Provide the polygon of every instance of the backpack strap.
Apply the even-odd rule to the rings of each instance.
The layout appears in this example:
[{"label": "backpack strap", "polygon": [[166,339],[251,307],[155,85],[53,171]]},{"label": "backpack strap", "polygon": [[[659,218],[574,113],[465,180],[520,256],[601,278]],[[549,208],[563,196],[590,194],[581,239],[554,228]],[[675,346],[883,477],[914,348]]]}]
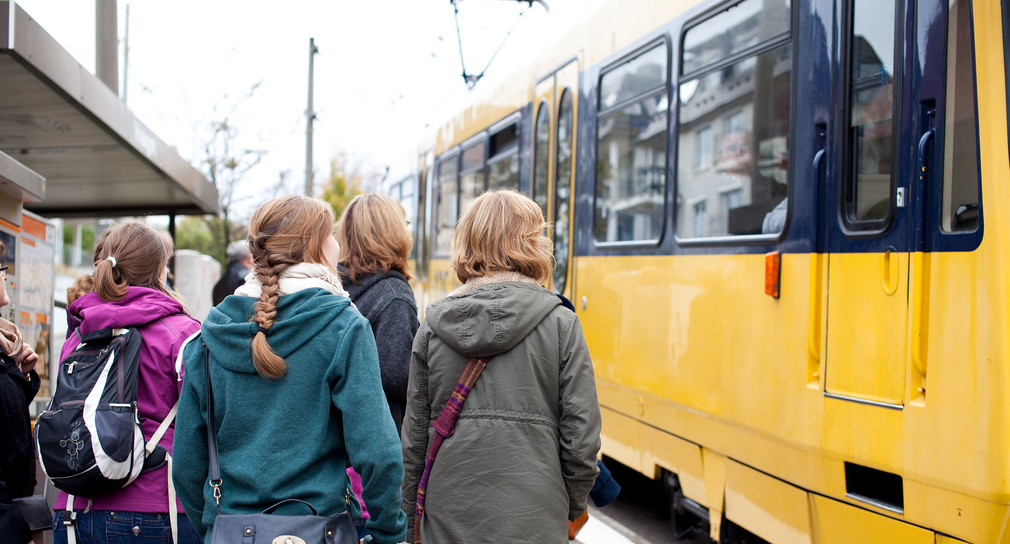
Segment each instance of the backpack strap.
[{"label": "backpack strap", "polygon": [[62,521],[67,531],[68,544],[77,544],[76,533],[76,522],[77,514],[73,509],[75,497],[72,493],[67,495],[66,512],[66,518]]},{"label": "backpack strap", "polygon": [[454,434],[455,424],[460,411],[473,386],[488,363],[489,358],[470,358],[446,405],[440,414],[432,424],[436,432],[430,443],[425,462],[425,467],[418,485],[416,501],[414,533],[414,544],[421,544],[421,519],[424,513],[424,505],[426,489],[434,459],[444,439]]},{"label": "backpack strap", "polygon": [[156,430],[154,434],[147,441],[146,449],[147,451],[147,455],[151,455],[159,443],[161,439],[174,420],[176,415],[179,403],[177,401],[170,411],[169,413]]}]

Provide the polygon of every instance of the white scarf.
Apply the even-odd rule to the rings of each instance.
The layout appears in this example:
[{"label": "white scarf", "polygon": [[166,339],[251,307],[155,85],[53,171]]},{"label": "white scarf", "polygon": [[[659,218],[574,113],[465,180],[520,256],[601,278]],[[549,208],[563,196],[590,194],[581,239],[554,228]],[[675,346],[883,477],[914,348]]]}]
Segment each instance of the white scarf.
[{"label": "white scarf", "polygon": [[[280,274],[279,283],[281,295],[291,294],[307,288],[321,288],[340,296],[349,297],[348,293],[344,290],[339,278],[326,266],[319,264],[302,262],[288,267]],[[244,296],[259,298],[261,294],[262,285],[254,272],[250,272],[245,278],[245,283],[236,289],[234,294]]]}]

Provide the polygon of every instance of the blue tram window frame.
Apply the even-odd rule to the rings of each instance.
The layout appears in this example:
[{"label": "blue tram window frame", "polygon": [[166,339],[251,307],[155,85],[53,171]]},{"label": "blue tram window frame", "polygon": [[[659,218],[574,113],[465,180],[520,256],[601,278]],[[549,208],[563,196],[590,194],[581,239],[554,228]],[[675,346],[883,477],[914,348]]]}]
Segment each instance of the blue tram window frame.
[{"label": "blue tram window frame", "polygon": [[[595,153],[593,165],[597,169],[599,158],[599,131],[601,120],[630,106],[661,96],[665,97],[667,106],[664,134],[667,140],[663,148],[664,159],[663,178],[663,187],[661,193],[662,207],[660,211],[660,223],[657,237],[638,240],[600,241],[597,237],[598,206],[600,177],[597,171],[594,182],[592,200],[592,218],[589,236],[595,248],[659,247],[666,235],[670,206],[668,194],[671,161],[669,140],[671,135],[672,110],[671,75],[671,44],[667,35],[663,34],[647,42],[610,63],[601,70],[596,82],[597,86],[596,121],[592,130],[593,139],[590,143]],[[652,87],[638,90],[634,95],[622,97],[613,104],[604,105],[602,96],[603,80],[610,74],[659,47],[665,48],[665,74],[660,83]]]},{"label": "blue tram window frame", "polygon": [[873,237],[883,233],[892,227],[896,217],[895,194],[901,175],[901,149],[902,137],[900,124],[902,99],[904,90],[904,74],[906,58],[903,54],[904,26],[904,1],[893,2],[894,22],[892,26],[892,40],[893,56],[890,76],[893,80],[891,119],[891,138],[889,183],[886,215],[879,219],[859,219],[856,214],[857,159],[854,152],[855,134],[850,133],[853,110],[853,95],[855,84],[852,80],[854,8],[857,0],[851,0],[844,4],[842,27],[844,31],[842,41],[843,60],[841,64],[843,87],[842,99],[844,106],[840,130],[843,135],[840,139],[842,172],[838,190],[838,215],[844,234],[850,237]]},{"label": "blue tram window frame", "polygon": [[680,164],[684,158],[680,156],[681,90],[682,86],[739,64],[784,47],[789,47],[791,57],[789,93],[790,100],[786,136],[787,140],[786,149],[787,157],[785,202],[779,202],[787,207],[782,229],[776,232],[756,234],[733,234],[702,236],[682,236],[678,231],[677,203],[671,205],[673,231],[676,244],[681,247],[724,246],[733,251],[729,246],[766,246],[785,240],[792,220],[796,179],[794,162],[796,142],[801,135],[797,135],[795,115],[797,98],[797,62],[798,56],[796,39],[799,11],[797,2],[786,2],[788,11],[787,25],[783,31],[766,35],[755,43],[734,50],[722,57],[697,66],[691,66],[689,71],[685,71],[685,41],[689,32],[741,5],[748,0],[739,1],[722,4],[685,24],[680,34],[680,57],[678,77],[674,85],[673,98],[676,112],[670,145],[674,168],[672,173],[675,198],[680,199]]},{"label": "blue tram window frame", "polygon": [[459,146],[455,146],[436,158],[434,172],[434,183],[431,230],[431,257],[448,257],[449,253],[447,250],[441,250],[438,238],[440,230],[442,195],[442,170],[444,166],[454,162],[457,170],[453,181],[455,184],[456,212],[452,222],[453,226],[459,219],[459,193],[460,189],[459,176],[459,171],[461,151]]}]

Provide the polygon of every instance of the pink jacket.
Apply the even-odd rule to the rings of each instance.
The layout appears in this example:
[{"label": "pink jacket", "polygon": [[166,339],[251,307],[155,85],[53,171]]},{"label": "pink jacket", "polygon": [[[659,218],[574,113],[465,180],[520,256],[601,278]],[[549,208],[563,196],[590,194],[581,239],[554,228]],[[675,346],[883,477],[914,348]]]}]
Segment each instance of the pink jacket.
[{"label": "pink jacket", "polygon": [[[138,407],[142,428],[146,437],[150,437],[178,400],[182,382],[181,370],[177,375],[175,363],[181,347],[188,338],[200,330],[200,323],[187,314],[181,303],[157,290],[140,287],[129,287],[127,295],[119,302],[104,302],[94,293],[83,296],[70,305],[68,311],[72,316],[81,318],[79,329],[82,334],[109,327],[137,327],[144,343],[141,347],[138,390]],[[151,513],[168,513],[168,479],[167,466],[142,474],[124,489],[102,496],[90,497],[92,510],[116,510]],[[70,331],[61,351],[61,360],[76,348],[80,340],[76,332]],[[161,439],[160,444],[171,452],[174,433],[174,423]],[[66,509],[66,493],[60,492],[54,508],[59,511]],[[74,506],[77,510],[87,508],[87,498],[77,497]],[[184,510],[179,502],[179,513]]]}]

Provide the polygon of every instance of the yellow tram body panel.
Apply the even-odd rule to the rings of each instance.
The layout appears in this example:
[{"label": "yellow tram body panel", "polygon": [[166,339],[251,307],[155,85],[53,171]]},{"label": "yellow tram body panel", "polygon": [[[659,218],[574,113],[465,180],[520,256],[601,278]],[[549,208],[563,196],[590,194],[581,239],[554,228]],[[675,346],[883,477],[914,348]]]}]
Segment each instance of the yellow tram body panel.
[{"label": "yellow tram body panel", "polygon": [[[822,336],[830,323],[811,315],[809,290],[818,255],[784,255],[782,262],[782,298],[772,299],[763,290],[764,256],[714,256],[587,258],[578,260],[579,314],[593,355],[601,407],[604,413],[604,453],[650,476],[661,467],[679,475],[686,496],[719,511],[707,495],[702,450],[711,450],[797,488],[922,526],[965,536],[976,542],[996,542],[1010,499],[1010,457],[991,453],[1010,449],[1010,414],[1004,408],[1010,400],[1006,367],[993,362],[1006,359],[1004,335],[999,332],[1000,298],[978,299],[978,284],[999,285],[998,266],[981,266],[990,248],[985,243],[979,251],[911,256],[929,264],[931,280],[927,296],[931,318],[925,333],[927,360],[924,393],[905,386],[899,409],[824,396],[824,367],[809,368],[811,336]],[[902,515],[847,497],[843,461],[865,462],[903,476],[905,505]],[[881,276],[882,254],[845,255],[848,273]],[[910,350],[904,349],[901,382],[919,371],[912,366]],[[842,307],[835,314],[862,317],[856,306]],[[896,377],[886,375],[870,388],[881,389]],[[796,512],[791,508],[774,509],[788,519]],[[904,346],[907,338],[879,338]],[[725,488],[735,488],[730,476]],[[861,334],[875,334],[869,326]]]}]

